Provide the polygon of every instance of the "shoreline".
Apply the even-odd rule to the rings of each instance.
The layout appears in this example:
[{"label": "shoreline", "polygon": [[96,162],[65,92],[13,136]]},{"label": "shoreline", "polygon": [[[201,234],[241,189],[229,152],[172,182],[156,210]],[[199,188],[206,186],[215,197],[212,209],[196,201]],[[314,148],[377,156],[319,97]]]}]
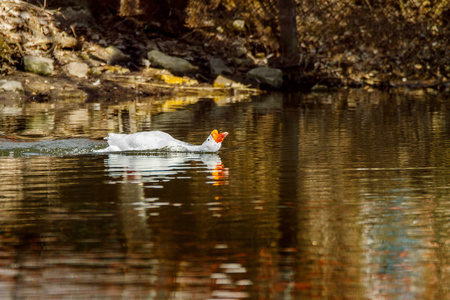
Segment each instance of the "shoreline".
[{"label": "shoreline", "polygon": [[[101,22],[93,17],[87,8],[75,9],[70,6],[53,9],[39,7],[20,0],[4,2],[4,8],[0,10],[0,25],[7,29],[0,33],[0,45],[3,51],[0,57],[2,80],[20,82],[27,98],[42,101],[56,95],[80,95],[85,92],[87,98],[98,97],[102,95],[106,98],[172,95],[176,94],[205,95],[213,93],[226,94],[240,93],[257,94],[264,90],[273,91],[328,92],[338,89],[356,88],[385,90],[410,89],[420,89],[450,92],[450,81],[445,74],[447,64],[439,66],[444,73],[425,72],[429,67],[416,64],[412,68],[427,73],[422,79],[416,74],[410,78],[392,75],[394,71],[370,69],[370,60],[386,59],[385,55],[377,50],[370,51],[370,57],[364,63],[364,55],[349,54],[351,49],[336,48],[332,57],[310,54],[292,75],[291,70],[278,68],[276,51],[265,56],[244,49],[245,40],[238,34],[235,49],[225,47],[228,41],[219,42],[212,34],[203,36],[195,28],[180,36],[167,35],[160,31],[149,30],[134,19],[105,14]],[[45,69],[31,70],[27,61],[29,57],[42,59],[46,64]],[[153,51],[164,57],[163,61],[150,56]],[[248,75],[258,69],[266,74]],[[34,75],[29,72],[48,75],[46,76]],[[236,54],[238,48],[243,51]]]}]

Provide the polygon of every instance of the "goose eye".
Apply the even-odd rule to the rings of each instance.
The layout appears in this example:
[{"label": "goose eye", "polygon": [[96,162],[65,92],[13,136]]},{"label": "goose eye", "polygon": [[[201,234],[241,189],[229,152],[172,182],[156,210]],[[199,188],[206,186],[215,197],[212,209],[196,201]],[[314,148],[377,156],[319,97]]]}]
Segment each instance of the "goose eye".
[{"label": "goose eye", "polygon": [[206,140],[210,141],[212,139],[209,138]]}]

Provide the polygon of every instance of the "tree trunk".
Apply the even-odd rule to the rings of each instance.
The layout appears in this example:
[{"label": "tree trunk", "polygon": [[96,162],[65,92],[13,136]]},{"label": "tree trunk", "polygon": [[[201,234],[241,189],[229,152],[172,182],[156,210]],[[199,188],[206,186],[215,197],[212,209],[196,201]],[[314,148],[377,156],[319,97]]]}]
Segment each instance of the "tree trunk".
[{"label": "tree trunk", "polygon": [[283,67],[287,68],[292,67],[298,65],[299,59],[299,51],[297,35],[296,12],[296,7],[295,0],[278,0],[279,8],[279,16],[280,38],[281,63]]}]

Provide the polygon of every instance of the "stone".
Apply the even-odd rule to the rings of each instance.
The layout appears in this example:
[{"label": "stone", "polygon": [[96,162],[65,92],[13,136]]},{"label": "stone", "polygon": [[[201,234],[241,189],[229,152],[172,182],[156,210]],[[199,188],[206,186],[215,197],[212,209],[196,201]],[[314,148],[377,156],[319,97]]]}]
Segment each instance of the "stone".
[{"label": "stone", "polygon": [[95,45],[95,46],[91,48],[89,53],[93,58],[107,63],[108,64],[112,65],[128,61],[130,58],[130,56],[123,53],[121,50],[114,46],[109,46],[105,48],[101,46],[97,45]]},{"label": "stone", "polygon": [[152,67],[161,68],[165,69],[175,74],[180,75],[191,74],[197,72],[198,68],[190,63],[186,60],[181,58],[167,55],[157,50],[152,50],[147,53],[147,55]]},{"label": "stone", "polygon": [[78,45],[78,40],[74,37],[66,36],[62,36],[58,41],[59,45],[64,49],[73,49],[77,47]]},{"label": "stone", "polygon": [[245,87],[243,84],[239,83],[221,75],[219,75],[215,80],[213,85],[215,86],[213,87],[226,88],[241,88]]},{"label": "stone", "polygon": [[25,56],[24,59],[24,68],[26,72],[33,73],[41,75],[51,76],[53,73],[54,68],[53,65],[53,60],[48,58],[39,57],[31,56]]},{"label": "stone", "polygon": [[88,72],[88,66],[86,63],[78,62],[71,62],[64,66],[64,68],[68,74],[73,76],[80,77],[86,77]]},{"label": "stone", "polygon": [[121,50],[114,46],[109,46],[105,49],[106,53],[110,56],[109,61],[113,61],[114,62],[127,60],[130,58],[129,55],[124,54]]},{"label": "stone", "polygon": [[248,51],[246,47],[244,46],[236,46],[235,49],[237,57],[242,57],[246,55],[247,55]]},{"label": "stone", "polygon": [[246,77],[248,81],[272,88],[281,88],[283,84],[283,78],[282,80],[283,72],[279,69],[267,67],[258,67],[251,70],[247,72]]},{"label": "stone", "polygon": [[231,75],[232,73],[231,69],[226,66],[222,59],[218,58],[212,58],[209,60],[210,70],[212,75],[217,76],[223,74],[227,75],[225,74]]},{"label": "stone", "polygon": [[16,81],[0,80],[0,92],[20,92],[24,91],[23,87],[21,82]]},{"label": "stone", "polygon": [[234,20],[232,24],[233,28],[238,31],[240,32],[244,32],[245,30],[245,21],[243,20]]},{"label": "stone", "polygon": [[142,58],[141,63],[145,68],[149,68],[151,64],[149,60],[147,59],[143,59]]}]

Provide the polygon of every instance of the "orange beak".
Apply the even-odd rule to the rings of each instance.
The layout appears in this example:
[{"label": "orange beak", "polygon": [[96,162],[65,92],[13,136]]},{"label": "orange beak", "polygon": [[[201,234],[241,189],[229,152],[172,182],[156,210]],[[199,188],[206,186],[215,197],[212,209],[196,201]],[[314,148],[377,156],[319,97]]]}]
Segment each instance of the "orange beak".
[{"label": "orange beak", "polygon": [[214,139],[216,143],[221,143],[228,134],[228,132],[224,132],[219,134],[220,133],[216,130],[213,130],[211,133],[211,135]]}]

